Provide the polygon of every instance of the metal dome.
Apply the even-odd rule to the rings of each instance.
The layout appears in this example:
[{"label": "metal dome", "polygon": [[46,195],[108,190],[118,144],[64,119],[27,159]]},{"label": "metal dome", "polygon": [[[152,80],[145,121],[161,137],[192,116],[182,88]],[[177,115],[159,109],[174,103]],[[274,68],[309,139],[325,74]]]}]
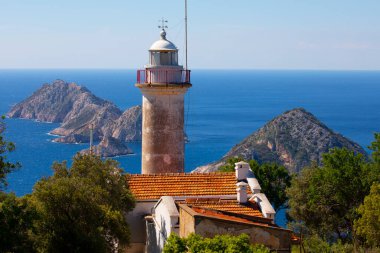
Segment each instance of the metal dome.
[{"label": "metal dome", "polygon": [[163,29],[160,34],[161,38],[161,39],[153,43],[149,50],[152,51],[178,51],[177,47],[171,42],[170,41],[166,39],[166,31]]}]

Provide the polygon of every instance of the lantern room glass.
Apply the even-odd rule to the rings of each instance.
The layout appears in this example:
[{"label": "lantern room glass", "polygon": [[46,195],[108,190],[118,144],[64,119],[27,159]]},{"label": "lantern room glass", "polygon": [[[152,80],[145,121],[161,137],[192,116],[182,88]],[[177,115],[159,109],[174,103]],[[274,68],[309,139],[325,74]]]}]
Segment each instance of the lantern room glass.
[{"label": "lantern room glass", "polygon": [[169,51],[165,52],[161,51],[151,51],[150,54],[150,65],[155,66],[178,66],[178,52],[174,51]]}]

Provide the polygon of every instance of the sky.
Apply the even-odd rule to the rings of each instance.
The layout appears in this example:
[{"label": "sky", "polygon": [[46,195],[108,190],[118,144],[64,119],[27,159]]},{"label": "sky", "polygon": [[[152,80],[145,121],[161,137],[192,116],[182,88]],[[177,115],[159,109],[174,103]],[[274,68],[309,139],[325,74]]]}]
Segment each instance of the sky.
[{"label": "sky", "polygon": [[[198,0],[188,0],[189,29],[189,67],[196,69],[297,69],[335,70],[380,70],[380,0]],[[163,17],[168,20],[167,38],[175,43],[180,50],[180,62],[184,62],[184,0],[102,0],[0,0],[0,68],[70,68],[134,69],[141,68],[148,62],[148,50],[151,44],[159,38],[158,20]]]}]

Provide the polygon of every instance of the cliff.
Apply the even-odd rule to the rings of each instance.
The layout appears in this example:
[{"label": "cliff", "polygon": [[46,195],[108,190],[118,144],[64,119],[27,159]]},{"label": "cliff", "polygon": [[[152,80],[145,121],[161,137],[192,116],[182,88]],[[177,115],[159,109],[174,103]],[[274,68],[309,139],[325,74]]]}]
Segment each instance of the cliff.
[{"label": "cliff", "polygon": [[196,172],[205,172],[214,171],[224,164],[227,159],[231,157],[241,157],[247,160],[254,159],[260,163],[267,162],[275,162],[284,165],[290,172],[297,173],[304,167],[311,164],[312,160],[320,164],[322,154],[328,152],[330,148],[338,147],[340,148],[344,147],[367,156],[365,150],[359,145],[339,134],[334,132],[321,122],[312,114],[301,108],[297,108],[286,112],[275,118],[258,130],[246,138],[240,143],[235,146],[217,162],[196,168]]},{"label": "cliff", "polygon": [[108,107],[116,111],[121,116],[121,112],[112,103],[99,98],[95,96],[86,88],[73,83],[67,83],[62,80],[56,80],[51,85],[45,84],[28,98],[12,107],[7,116],[11,118],[17,118],[34,119],[43,122],[49,122],[62,123],[69,122],[77,118],[79,119],[89,117],[90,113],[99,108]]},{"label": "cliff", "polygon": [[134,107],[127,109],[116,121],[108,122],[103,129],[104,136],[110,136],[116,139],[125,141],[126,142],[137,141],[141,141],[142,135],[142,110],[141,106],[134,106]]},{"label": "cliff", "polygon": [[[133,152],[127,145],[124,141],[120,141],[119,139],[114,138],[110,136],[105,136],[99,144],[93,147],[93,153],[102,157],[109,157],[120,156],[124,155],[133,154]],[[84,153],[88,153],[87,154],[91,151],[87,149],[80,152]]]},{"label": "cliff", "polygon": [[[68,83],[61,80],[57,80],[50,84],[45,84],[28,98],[12,107],[7,116],[11,118],[19,118],[32,119],[44,122],[49,122],[62,123],[59,127],[49,133],[61,136],[53,140],[54,142],[71,143],[84,143],[89,142],[90,130],[90,126],[94,127],[93,136],[95,142],[101,141],[102,147],[106,150],[113,150],[115,154],[111,152],[104,152],[111,156],[118,155],[115,146],[121,147],[120,153],[126,153],[123,142],[136,141],[141,141],[141,106],[135,106],[123,112],[112,103],[95,96],[86,88],[73,83]],[[114,138],[114,141],[108,141],[110,137]],[[113,145],[108,149],[107,145]],[[120,145],[116,145],[118,140]]]}]

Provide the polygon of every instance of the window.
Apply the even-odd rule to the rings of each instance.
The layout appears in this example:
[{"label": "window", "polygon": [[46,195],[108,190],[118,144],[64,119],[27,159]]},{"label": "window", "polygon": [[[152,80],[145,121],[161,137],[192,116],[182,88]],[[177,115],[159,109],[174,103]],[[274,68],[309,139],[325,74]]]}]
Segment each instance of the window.
[{"label": "window", "polygon": [[178,56],[177,52],[151,52],[150,60],[150,64],[153,65],[178,65]]}]

